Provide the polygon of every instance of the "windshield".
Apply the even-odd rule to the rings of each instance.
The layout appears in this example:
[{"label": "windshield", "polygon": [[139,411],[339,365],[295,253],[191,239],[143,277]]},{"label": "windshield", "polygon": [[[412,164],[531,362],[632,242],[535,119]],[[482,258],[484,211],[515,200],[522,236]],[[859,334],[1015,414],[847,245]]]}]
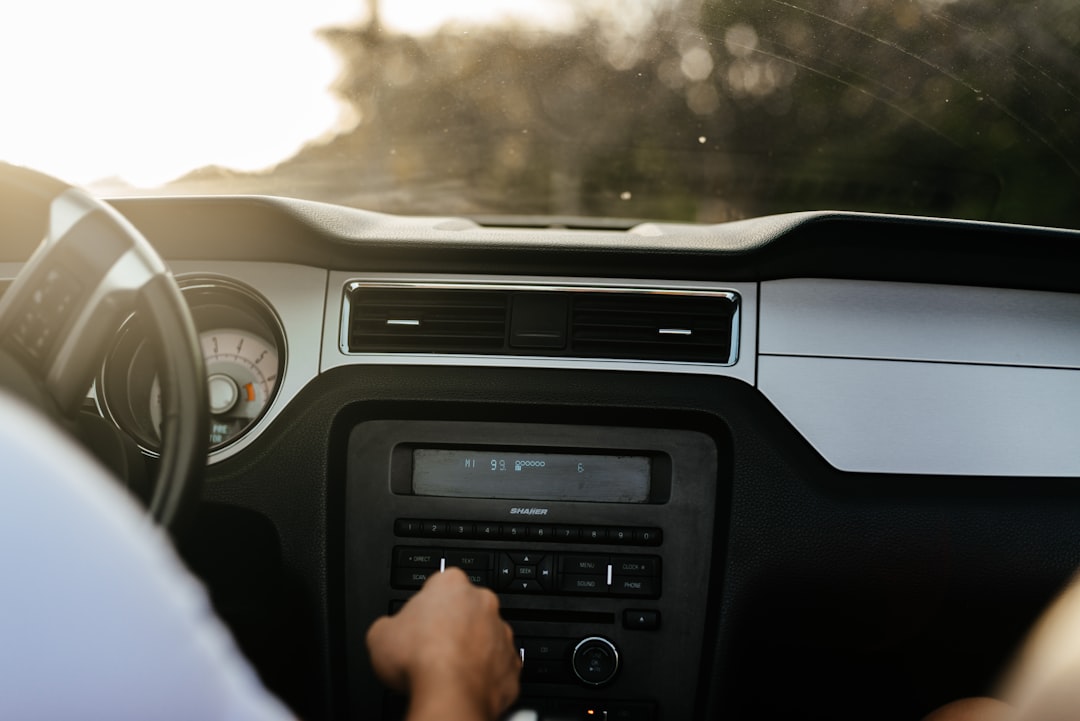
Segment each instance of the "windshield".
[{"label": "windshield", "polygon": [[106,195],[260,193],[292,196],[396,213],[641,219],[716,222],[772,213],[819,209],[862,210],[1080,227],[1080,5],[1072,0],[915,0],[891,2],[676,0],[299,0],[290,3],[247,0],[195,0],[167,6],[133,0],[8,3],[0,12],[0,98],[0,157],[56,174]]}]

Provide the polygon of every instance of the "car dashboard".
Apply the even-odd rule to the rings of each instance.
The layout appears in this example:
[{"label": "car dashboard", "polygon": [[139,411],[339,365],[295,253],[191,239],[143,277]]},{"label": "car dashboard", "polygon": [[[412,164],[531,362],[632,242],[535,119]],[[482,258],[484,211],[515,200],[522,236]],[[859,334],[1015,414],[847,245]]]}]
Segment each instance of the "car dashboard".
[{"label": "car dashboard", "polygon": [[[545,718],[674,719],[796,715],[801,718],[915,718],[956,697],[988,693],[1026,629],[1077,567],[1080,520],[1080,276],[1077,231],[855,213],[800,213],[713,225],[401,217],[301,201],[255,197],[119,199],[111,202],[157,247],[186,291],[207,357],[214,425],[202,507],[179,547],[268,686],[304,718],[400,719],[404,700],[379,688],[368,665],[363,632],[378,615],[395,612],[431,573],[452,564],[497,592],[524,659],[522,702]],[[93,409],[134,437],[151,464],[155,454],[156,372],[135,319],[122,330],[95,384]],[[25,229],[26,245],[9,244],[0,276],[14,276],[38,229]]]}]

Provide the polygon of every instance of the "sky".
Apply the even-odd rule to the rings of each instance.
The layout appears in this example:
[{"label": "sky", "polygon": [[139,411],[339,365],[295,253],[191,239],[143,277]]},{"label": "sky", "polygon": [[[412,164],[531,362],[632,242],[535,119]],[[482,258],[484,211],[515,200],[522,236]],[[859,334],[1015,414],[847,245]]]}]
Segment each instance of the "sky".
[{"label": "sky", "polygon": [[[113,177],[141,187],[154,187],[201,166],[216,165],[247,171],[269,167],[295,153],[304,143],[339,129],[344,110],[328,89],[340,70],[337,58],[315,34],[316,28],[361,22],[367,15],[367,0],[191,0],[182,3],[135,0],[38,0],[0,3],[0,160],[27,165],[78,184]],[[558,30],[573,24],[572,0],[381,0],[382,24],[391,31],[427,34],[451,20],[490,24],[508,19],[529,20]]]}]

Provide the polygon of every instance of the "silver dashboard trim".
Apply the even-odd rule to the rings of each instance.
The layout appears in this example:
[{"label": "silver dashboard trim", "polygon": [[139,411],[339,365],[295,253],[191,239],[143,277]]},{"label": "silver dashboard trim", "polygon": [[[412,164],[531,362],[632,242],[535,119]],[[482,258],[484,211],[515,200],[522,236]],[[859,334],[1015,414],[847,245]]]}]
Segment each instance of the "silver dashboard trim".
[{"label": "silver dashboard trim", "polygon": [[176,275],[218,276],[240,282],[258,292],[270,305],[280,322],[286,345],[284,367],[279,370],[280,380],[276,395],[261,418],[234,442],[209,454],[208,463],[213,464],[235,456],[253,443],[282,412],[308,383],[315,379],[319,372],[327,270],[291,264],[235,261],[177,261],[169,264]]},{"label": "silver dashboard trim", "polygon": [[1048,292],[908,283],[822,279],[787,279],[761,283],[760,353],[775,355],[891,359],[1023,366],[1080,368],[1080,295]]},{"label": "silver dashboard trim", "polygon": [[1080,423],[1080,370],[964,364],[762,355],[759,359],[759,389],[829,463],[842,471],[929,475],[1036,477],[1080,477],[1080,460],[1076,436]]},{"label": "silver dashboard trim", "polygon": [[[632,279],[452,275],[331,272],[327,288],[327,309],[336,308],[336,313],[327,313],[322,370],[343,366],[396,364],[405,365],[549,368],[677,373],[730,376],[753,385],[755,381],[757,283],[722,284],[718,283]],[[735,361],[728,365],[692,362],[502,355],[415,353],[354,353],[347,350],[347,337],[349,310],[349,292],[356,287],[548,291],[581,292],[642,293],[738,297],[739,303],[735,318],[732,345]]]}]

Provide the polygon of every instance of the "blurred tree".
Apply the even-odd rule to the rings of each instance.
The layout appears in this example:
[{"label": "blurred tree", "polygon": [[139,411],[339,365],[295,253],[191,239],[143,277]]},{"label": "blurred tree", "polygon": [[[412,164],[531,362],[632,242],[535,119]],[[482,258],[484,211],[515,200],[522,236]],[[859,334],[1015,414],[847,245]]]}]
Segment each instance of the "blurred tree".
[{"label": "blurred tree", "polygon": [[362,27],[328,29],[322,34],[342,57],[345,69],[335,89],[351,108],[357,124],[328,143],[313,144],[278,168],[275,177],[298,192],[379,209],[408,212],[594,215],[715,221],[782,211],[829,208],[940,215],[1080,226],[1080,61],[1080,4],[1068,1],[989,3],[972,0],[810,4],[792,0],[642,0],[623,16],[612,13],[610,3],[585,4],[573,33],[508,24],[481,27],[449,26],[425,38],[393,34],[379,26],[379,1],[369,0],[371,23]]}]

